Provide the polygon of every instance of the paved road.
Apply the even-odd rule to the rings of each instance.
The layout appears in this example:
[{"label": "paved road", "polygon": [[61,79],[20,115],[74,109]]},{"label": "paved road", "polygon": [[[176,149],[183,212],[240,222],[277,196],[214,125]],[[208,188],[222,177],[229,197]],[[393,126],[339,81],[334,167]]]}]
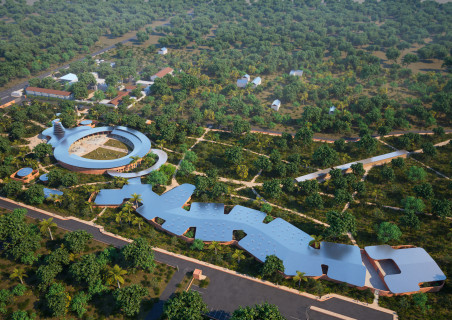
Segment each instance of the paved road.
[{"label": "paved road", "polygon": [[[8,89],[4,90],[0,92],[0,104],[6,103],[10,98],[13,91],[15,91],[23,89],[29,85],[28,81],[19,84]],[[45,77],[52,75],[50,74],[61,69],[64,69],[69,67],[69,63],[64,65],[60,66],[49,71],[39,75],[39,76],[36,77],[41,79]],[[116,44],[115,44],[90,54],[90,55],[94,57],[95,56],[103,53],[109,50],[110,50],[116,46]],[[135,36],[128,39],[121,41],[121,43],[125,43],[129,41],[132,41],[136,39],[136,36]],[[78,59],[71,62],[72,63],[76,61],[80,61],[84,59],[86,57],[83,57]]]},{"label": "paved road", "polygon": [[[215,269],[160,252],[155,252],[155,257],[157,261],[174,266],[178,266],[179,270],[174,276],[162,294],[161,299],[148,316],[147,320],[157,319],[161,314],[164,303],[173,293],[185,274],[197,268],[203,270],[203,274],[207,275],[211,280],[209,286],[205,289],[194,286],[192,289],[199,291],[207,304],[212,315],[221,320],[228,319],[232,312],[240,306],[252,305],[266,301],[279,307],[280,311],[288,320],[307,319],[306,315],[307,311],[310,319],[335,319],[330,316],[307,310],[311,306],[315,306],[357,319],[374,320],[390,320],[394,318],[389,314],[335,298],[322,302],[289,292]],[[60,227],[69,231],[84,230],[92,234],[95,240],[112,245],[116,247],[121,247],[127,244],[125,241],[103,234],[96,228],[74,220],[64,220],[54,217],[54,222]],[[40,212],[27,208],[29,217],[40,219],[46,219],[50,217]],[[11,210],[22,206],[10,203],[0,198],[0,207]]]}]

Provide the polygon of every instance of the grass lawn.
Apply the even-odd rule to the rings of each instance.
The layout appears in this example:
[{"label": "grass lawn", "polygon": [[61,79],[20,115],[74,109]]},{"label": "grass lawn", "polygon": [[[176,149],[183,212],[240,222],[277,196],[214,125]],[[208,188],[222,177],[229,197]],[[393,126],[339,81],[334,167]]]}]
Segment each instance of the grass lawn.
[{"label": "grass lawn", "polygon": [[124,149],[126,151],[128,151],[132,149],[126,144],[118,140],[114,139],[110,139],[105,142],[104,144],[105,146],[109,146],[117,148]]},{"label": "grass lawn", "polygon": [[85,158],[96,160],[109,160],[118,159],[123,157],[127,155],[127,152],[121,152],[100,147],[96,149],[83,156]]}]

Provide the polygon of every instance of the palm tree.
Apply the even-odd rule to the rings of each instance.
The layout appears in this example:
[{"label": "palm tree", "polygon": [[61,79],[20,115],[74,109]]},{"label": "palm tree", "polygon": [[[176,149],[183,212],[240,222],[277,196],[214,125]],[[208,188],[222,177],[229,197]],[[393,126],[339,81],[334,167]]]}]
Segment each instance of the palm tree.
[{"label": "palm tree", "polygon": [[137,194],[135,193],[131,195],[132,197],[131,196],[131,201],[134,202],[136,208],[138,208],[138,202],[142,201],[142,198],[140,194]]},{"label": "palm tree", "polygon": [[132,225],[138,225],[139,229],[140,231],[141,229],[141,225],[143,224],[143,220],[140,217],[136,216],[135,217],[132,222]]},{"label": "palm tree", "polygon": [[310,236],[314,239],[310,241],[309,244],[311,246],[313,245],[315,249],[320,249],[320,245],[322,240],[323,240],[323,237],[321,235],[317,236],[316,235],[312,235]]},{"label": "palm tree", "polygon": [[140,158],[139,156],[132,156],[128,157],[132,160],[130,163],[131,164],[133,164],[137,162]]},{"label": "palm tree", "polygon": [[306,277],[304,272],[296,271],[297,274],[293,277],[294,282],[298,282],[299,283],[299,287],[301,287],[301,281],[306,282],[307,282],[308,278]]},{"label": "palm tree", "polygon": [[48,230],[51,240],[54,240],[53,237],[51,230],[51,228],[56,227],[57,227],[56,223],[53,223],[53,218],[49,218],[49,219],[41,221],[40,224],[40,230],[43,234],[44,233]]},{"label": "palm tree", "polygon": [[220,243],[216,241],[213,241],[209,246],[208,248],[215,251],[215,255],[217,255],[217,252],[222,250],[222,247]]},{"label": "palm tree", "polygon": [[93,213],[93,203],[89,201],[85,201],[85,205],[86,205],[90,208],[90,212]]},{"label": "palm tree", "polygon": [[125,212],[123,216],[125,221],[130,225],[133,220],[133,219],[135,216],[135,215],[129,212]]},{"label": "palm tree", "polygon": [[18,278],[20,281],[22,285],[23,283],[23,278],[27,277],[26,271],[24,270],[25,269],[15,268],[10,276],[10,279],[13,279]]},{"label": "palm tree", "polygon": [[116,282],[118,286],[118,288],[120,288],[120,284],[124,284],[124,280],[123,275],[126,275],[128,271],[124,270],[117,265],[114,266],[114,267],[109,270],[107,276],[107,280],[109,284],[112,284]]},{"label": "palm tree", "polygon": [[115,214],[115,221],[120,224],[121,224],[122,221],[121,221],[124,214],[124,212],[122,211]]},{"label": "palm tree", "polygon": [[232,257],[233,259],[237,259],[237,260],[239,264],[241,259],[245,259],[245,255],[244,255],[242,250],[236,249],[233,254]]},{"label": "palm tree", "polygon": [[122,209],[123,212],[127,212],[130,213],[133,208],[133,206],[131,202],[129,201],[127,201],[124,205]]}]

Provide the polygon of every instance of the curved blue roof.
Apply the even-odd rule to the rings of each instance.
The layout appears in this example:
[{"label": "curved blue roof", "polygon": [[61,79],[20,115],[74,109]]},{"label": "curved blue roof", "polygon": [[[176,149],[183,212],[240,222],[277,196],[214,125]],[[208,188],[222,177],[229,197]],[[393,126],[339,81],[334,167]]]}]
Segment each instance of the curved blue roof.
[{"label": "curved blue roof", "polygon": [[48,181],[48,177],[47,173],[42,175],[39,177],[39,180],[43,182],[47,182]]},{"label": "curved blue roof", "polygon": [[22,177],[28,176],[28,175],[32,173],[33,169],[29,167],[28,167],[20,169],[17,173],[17,176]]},{"label": "curved blue roof", "polygon": [[108,170],[107,173],[111,176],[116,177],[120,177],[124,178],[131,179],[143,176],[148,174],[152,171],[158,170],[161,166],[167,162],[168,157],[167,153],[159,149],[151,149],[151,152],[158,155],[158,159],[156,163],[152,166],[146,169],[142,170],[138,172],[119,172],[112,170]]},{"label": "curved blue roof", "polygon": [[[88,126],[81,126],[70,129],[66,129],[64,136],[60,137],[55,134],[53,127],[46,129],[41,133],[45,136],[50,137],[49,143],[54,147],[54,157],[59,161],[75,167],[90,169],[109,169],[127,165],[132,161],[131,157],[143,157],[151,150],[151,141],[142,133],[136,130],[121,126],[115,127],[108,126],[92,128]],[[90,135],[103,132],[121,137],[127,139],[133,146],[133,151],[126,156],[118,159],[108,160],[97,160],[84,158],[73,154],[69,154],[69,149],[72,144],[78,140]]]}]

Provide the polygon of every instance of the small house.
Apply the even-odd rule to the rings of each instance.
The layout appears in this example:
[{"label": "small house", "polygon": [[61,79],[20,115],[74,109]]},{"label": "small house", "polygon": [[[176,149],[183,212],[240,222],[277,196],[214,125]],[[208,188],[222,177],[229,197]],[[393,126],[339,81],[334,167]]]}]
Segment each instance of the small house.
[{"label": "small house", "polygon": [[247,86],[248,82],[247,80],[242,78],[243,79],[238,79],[237,82],[237,87],[241,88],[245,88]]},{"label": "small house", "polygon": [[242,78],[242,79],[246,79],[247,82],[251,81],[250,80],[250,76],[247,74],[245,74]]},{"label": "small house", "polygon": [[292,76],[295,76],[302,77],[303,73],[303,70],[291,70],[289,74]]},{"label": "small house", "polygon": [[274,100],[271,106],[271,110],[272,109],[276,111],[279,111],[279,109],[281,105],[281,101],[277,99],[278,100]]},{"label": "small house", "polygon": [[260,77],[256,77],[252,82],[254,88],[255,88],[261,84],[262,82],[261,78]]},{"label": "small house", "polygon": [[156,81],[154,80],[158,78],[162,78],[166,75],[169,74],[173,74],[174,70],[172,68],[168,67],[167,67],[154,74],[156,75],[151,76],[151,81]]},{"label": "small house", "polygon": [[78,78],[77,75],[73,74],[74,73],[69,73],[64,76],[59,78],[60,81],[63,82],[71,84],[78,82]]},{"label": "small house", "polygon": [[158,52],[158,54],[162,55],[166,55],[168,53],[168,49],[165,47],[161,48]]},{"label": "small house", "polygon": [[329,114],[331,115],[335,113],[336,107],[335,106],[331,106],[329,110]]}]

